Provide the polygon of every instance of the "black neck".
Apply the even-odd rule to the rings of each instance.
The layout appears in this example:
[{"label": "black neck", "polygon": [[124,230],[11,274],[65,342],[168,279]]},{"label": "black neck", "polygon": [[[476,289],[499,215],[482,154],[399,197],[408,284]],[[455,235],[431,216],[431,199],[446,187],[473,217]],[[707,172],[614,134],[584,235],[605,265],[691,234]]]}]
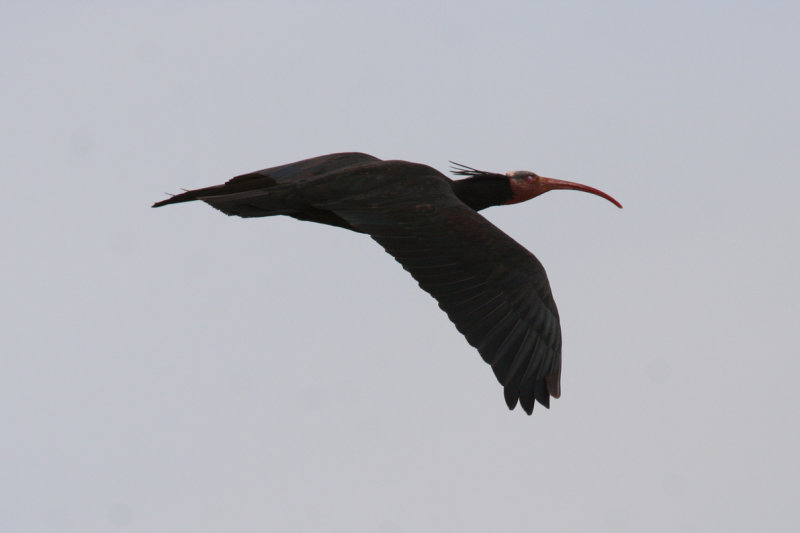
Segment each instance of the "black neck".
[{"label": "black neck", "polygon": [[477,211],[493,206],[502,205],[512,199],[512,191],[508,180],[505,176],[499,175],[497,176],[481,176],[464,179],[453,182],[453,191],[460,200],[473,209]]}]

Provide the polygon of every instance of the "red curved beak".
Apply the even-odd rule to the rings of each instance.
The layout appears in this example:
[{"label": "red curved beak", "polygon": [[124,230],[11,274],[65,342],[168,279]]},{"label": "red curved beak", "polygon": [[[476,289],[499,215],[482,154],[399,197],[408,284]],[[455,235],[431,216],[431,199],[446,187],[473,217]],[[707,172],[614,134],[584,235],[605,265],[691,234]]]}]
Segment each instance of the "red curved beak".
[{"label": "red curved beak", "polygon": [[581,184],[552,178],[540,177],[539,180],[539,186],[543,189],[542,192],[558,189],[574,190],[581,191],[599,196],[611,202],[619,208],[623,206],[615,199],[609,195],[595,188]]}]

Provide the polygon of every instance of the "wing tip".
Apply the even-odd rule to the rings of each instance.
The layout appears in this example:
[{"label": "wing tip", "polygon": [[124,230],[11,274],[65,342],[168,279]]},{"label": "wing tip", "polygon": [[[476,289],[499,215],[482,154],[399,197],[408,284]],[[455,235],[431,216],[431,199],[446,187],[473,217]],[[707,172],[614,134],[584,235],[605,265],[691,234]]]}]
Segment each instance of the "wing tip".
[{"label": "wing tip", "polygon": [[514,410],[517,405],[519,397],[518,391],[512,390],[509,388],[504,388],[504,395],[505,401],[509,409],[510,410]]},{"label": "wing tip", "polygon": [[557,375],[553,375],[545,377],[545,383],[547,391],[549,395],[556,399],[560,398],[561,394],[560,377],[560,373]]},{"label": "wing tip", "polygon": [[549,376],[537,381],[533,384],[533,390],[529,392],[522,392],[519,388],[513,387],[504,387],[504,398],[509,410],[514,410],[518,403],[527,415],[532,415],[535,406],[537,402],[549,410],[550,406],[550,398],[556,399],[560,398],[561,393],[559,376]]}]

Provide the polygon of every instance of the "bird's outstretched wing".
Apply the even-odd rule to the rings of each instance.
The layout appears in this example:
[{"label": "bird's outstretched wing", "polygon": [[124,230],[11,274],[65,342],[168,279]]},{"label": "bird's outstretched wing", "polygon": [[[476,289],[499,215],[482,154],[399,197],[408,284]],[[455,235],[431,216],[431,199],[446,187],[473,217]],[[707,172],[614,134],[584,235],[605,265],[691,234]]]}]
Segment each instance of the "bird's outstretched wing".
[{"label": "bird's outstretched wing", "polygon": [[536,401],[549,408],[549,398],[560,396],[561,338],[559,318],[544,268],[530,252],[456,197],[442,175],[427,166],[408,164],[408,172],[400,172],[414,185],[405,188],[404,194],[373,195],[358,201],[347,200],[326,202],[318,207],[331,210],[356,229],[370,235],[414,277],[421,287],[435,298],[457,328],[491,366],[497,378],[504,387],[505,399],[512,410],[518,402],[529,415]]},{"label": "bird's outstretched wing", "polygon": [[154,204],[153,207],[159,207],[170,204],[191,201],[206,197],[229,195],[240,193],[249,193],[264,189],[268,189],[277,185],[284,185],[314,178],[345,169],[352,166],[380,161],[379,159],[364,153],[348,152],[320,156],[233,177],[223,184],[184,192]]}]

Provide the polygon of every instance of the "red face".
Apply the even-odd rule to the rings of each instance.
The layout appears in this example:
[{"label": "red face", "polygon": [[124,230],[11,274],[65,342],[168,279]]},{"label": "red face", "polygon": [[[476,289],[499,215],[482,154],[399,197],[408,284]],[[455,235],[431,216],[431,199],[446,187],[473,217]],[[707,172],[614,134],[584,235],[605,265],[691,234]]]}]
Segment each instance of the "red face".
[{"label": "red face", "polygon": [[581,191],[596,195],[604,198],[616,205],[617,207],[622,208],[622,205],[609,195],[597,189],[584,185],[572,182],[543,177],[529,171],[512,171],[507,174],[512,191],[512,199],[507,204],[519,203],[540,195],[550,190],[558,189],[575,190]]}]

